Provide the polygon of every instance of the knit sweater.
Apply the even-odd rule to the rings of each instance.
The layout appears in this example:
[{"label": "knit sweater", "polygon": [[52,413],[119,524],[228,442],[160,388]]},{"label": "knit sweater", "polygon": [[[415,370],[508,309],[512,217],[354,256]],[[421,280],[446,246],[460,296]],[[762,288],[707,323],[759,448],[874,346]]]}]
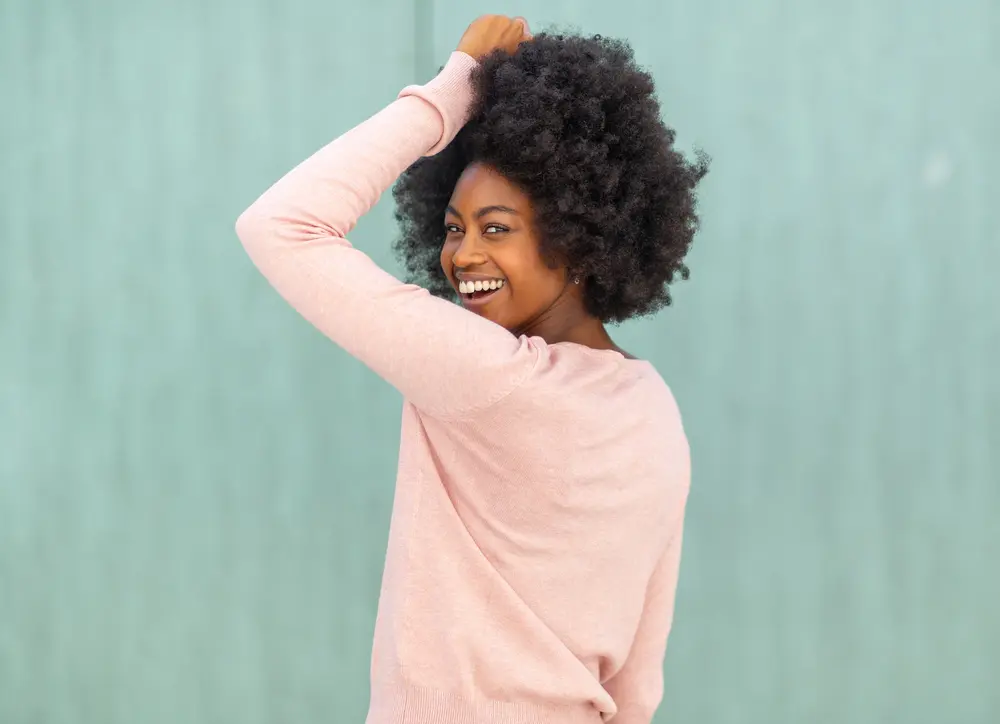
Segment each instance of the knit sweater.
[{"label": "knit sweater", "polygon": [[648,724],[662,697],[665,647],[672,620],[690,472],[689,450],[676,403],[667,385],[649,362],[569,342],[549,343],[537,336],[516,335],[459,305],[392,277],[344,238],[409,165],[446,147],[471,115],[473,57],[455,51],[442,71],[426,85],[405,87],[387,107],[317,151],[264,192],[236,221],[237,234],[258,270],[303,317],[400,391],[404,398],[397,480],[371,660],[371,700],[366,724]]}]

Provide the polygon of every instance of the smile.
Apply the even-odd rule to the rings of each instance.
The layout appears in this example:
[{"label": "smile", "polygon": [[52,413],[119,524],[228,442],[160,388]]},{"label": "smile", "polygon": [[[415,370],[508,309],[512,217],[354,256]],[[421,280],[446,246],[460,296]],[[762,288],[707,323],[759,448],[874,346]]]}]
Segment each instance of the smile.
[{"label": "smile", "polygon": [[464,306],[469,307],[478,307],[483,305],[490,301],[496,295],[503,290],[506,285],[505,280],[499,279],[488,279],[490,280],[460,281],[458,286],[459,295]]},{"label": "smile", "polygon": [[475,292],[471,294],[460,294],[462,304],[467,307],[479,307],[484,305],[501,293],[503,287],[494,290]]},{"label": "smile", "polygon": [[502,286],[496,289],[475,291],[471,293],[459,293],[463,306],[470,307],[478,307],[483,306],[503,291],[504,287]]}]

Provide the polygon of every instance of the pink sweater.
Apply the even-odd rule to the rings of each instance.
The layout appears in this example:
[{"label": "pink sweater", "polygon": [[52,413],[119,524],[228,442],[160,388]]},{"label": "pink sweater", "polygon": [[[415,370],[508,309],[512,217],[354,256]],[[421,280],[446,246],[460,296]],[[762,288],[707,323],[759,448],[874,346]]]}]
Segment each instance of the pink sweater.
[{"label": "pink sweater", "polygon": [[663,695],[662,668],[673,609],[690,472],[688,446],[674,397],[651,364],[572,343],[549,344],[539,337],[516,337],[494,323],[385,272],[344,237],[410,164],[445,147],[469,117],[474,59],[456,51],[440,74],[425,86],[407,86],[389,106],[318,151],[277,182],[241,215],[235,228],[251,259],[274,287],[308,321],[398,389],[404,397],[398,476],[372,654],[369,724],[591,724],[612,719],[616,724],[648,724]]}]

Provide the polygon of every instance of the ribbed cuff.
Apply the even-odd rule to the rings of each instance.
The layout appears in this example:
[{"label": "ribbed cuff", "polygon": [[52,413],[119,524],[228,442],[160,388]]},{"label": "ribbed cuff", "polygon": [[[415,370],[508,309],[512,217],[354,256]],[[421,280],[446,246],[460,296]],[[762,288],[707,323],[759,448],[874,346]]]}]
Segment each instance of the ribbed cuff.
[{"label": "ribbed cuff", "polygon": [[442,133],[439,139],[428,151],[425,155],[432,156],[445,148],[469,119],[472,113],[473,93],[471,75],[479,62],[464,52],[454,51],[444,67],[436,77],[424,85],[412,85],[405,87],[397,97],[416,96],[431,104],[442,118]]}]

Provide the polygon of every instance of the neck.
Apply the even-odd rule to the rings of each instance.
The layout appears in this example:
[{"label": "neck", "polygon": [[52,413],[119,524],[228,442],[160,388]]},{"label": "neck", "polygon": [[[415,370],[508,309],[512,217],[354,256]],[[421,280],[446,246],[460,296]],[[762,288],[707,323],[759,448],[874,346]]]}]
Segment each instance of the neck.
[{"label": "neck", "polygon": [[573,304],[571,299],[564,296],[537,318],[514,333],[540,337],[550,344],[569,342],[597,349],[606,349],[615,350],[630,358],[629,354],[617,346],[610,336],[601,320],[586,313],[582,304]]}]

